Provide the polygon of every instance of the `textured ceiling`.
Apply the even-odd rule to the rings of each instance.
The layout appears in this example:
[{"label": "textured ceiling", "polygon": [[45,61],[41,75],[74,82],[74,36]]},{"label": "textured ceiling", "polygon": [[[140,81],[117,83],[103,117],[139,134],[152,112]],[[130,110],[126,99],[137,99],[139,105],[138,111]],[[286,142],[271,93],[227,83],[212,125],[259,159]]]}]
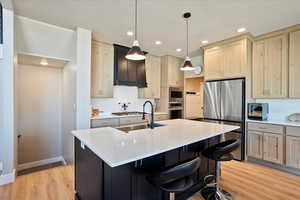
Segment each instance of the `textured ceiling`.
[{"label": "textured ceiling", "polygon": [[[183,56],[185,51],[185,25],[181,15],[188,10],[192,13],[190,29],[190,50],[195,53],[201,45],[201,40],[207,40],[213,42],[237,35],[236,29],[240,27],[246,27],[253,35],[257,35],[300,23],[300,0],[139,0],[139,40],[144,50],[157,55],[163,55],[167,54],[177,56]],[[130,46],[133,38],[126,35],[126,32],[133,29],[134,4],[134,0],[14,0],[15,12],[19,15],[64,27],[73,29],[78,26],[92,30],[95,39],[112,43],[117,43]],[[156,40],[162,41],[162,45],[158,46],[154,44]],[[184,49],[181,53],[174,51],[178,48]]]}]

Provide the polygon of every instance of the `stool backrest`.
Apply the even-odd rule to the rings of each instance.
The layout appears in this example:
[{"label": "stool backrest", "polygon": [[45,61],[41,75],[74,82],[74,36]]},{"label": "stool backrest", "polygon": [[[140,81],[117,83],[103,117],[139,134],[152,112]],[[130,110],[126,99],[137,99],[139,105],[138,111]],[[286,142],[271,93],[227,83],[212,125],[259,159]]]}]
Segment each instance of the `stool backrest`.
[{"label": "stool backrest", "polygon": [[213,152],[213,157],[217,159],[221,159],[221,157],[227,154],[229,154],[238,148],[239,148],[240,144],[238,140],[232,139],[230,140],[228,140],[220,143],[216,145],[215,144],[215,148]]},{"label": "stool backrest", "polygon": [[190,161],[171,168],[170,168],[159,173],[154,175],[155,176],[150,177],[151,182],[156,185],[161,185],[175,181],[182,178],[187,177],[195,173],[200,166],[200,158],[198,157]]}]

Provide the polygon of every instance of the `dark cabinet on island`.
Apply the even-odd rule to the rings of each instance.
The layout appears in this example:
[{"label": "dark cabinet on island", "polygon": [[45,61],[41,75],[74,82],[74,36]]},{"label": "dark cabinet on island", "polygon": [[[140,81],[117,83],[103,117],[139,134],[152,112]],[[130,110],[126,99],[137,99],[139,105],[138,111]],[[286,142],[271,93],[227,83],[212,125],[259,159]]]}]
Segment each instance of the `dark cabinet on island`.
[{"label": "dark cabinet on island", "polygon": [[111,167],[104,162],[87,147],[83,149],[79,140],[75,138],[75,187],[77,198],[79,200],[163,200],[168,200],[169,198],[168,194],[163,192],[148,181],[148,176],[155,172],[174,166],[192,159],[198,156],[201,158],[201,166],[197,172],[193,176],[195,184],[190,190],[176,195],[176,199],[184,199],[192,195],[203,187],[203,179],[206,175],[215,174],[215,162],[209,160],[201,155],[201,153],[205,148],[218,142],[218,137],[214,137],[209,139],[153,156],[120,166],[115,167]]},{"label": "dark cabinet on island", "polygon": [[169,193],[163,192],[160,188],[151,183],[150,178],[157,177],[157,173],[165,170],[188,162],[198,157],[200,158],[200,167],[197,163],[197,169],[193,173],[188,175],[190,182],[189,186],[174,195],[177,200],[186,199],[202,189],[204,186],[204,177],[208,175],[216,175],[216,165],[215,161],[209,160],[201,154],[206,148],[219,142],[220,135],[230,132],[239,128],[238,126],[234,126],[180,119],[161,121],[159,127],[142,129],[125,132],[119,129],[109,127],[101,128],[71,131],[75,138],[75,188],[77,200],[169,200]]}]

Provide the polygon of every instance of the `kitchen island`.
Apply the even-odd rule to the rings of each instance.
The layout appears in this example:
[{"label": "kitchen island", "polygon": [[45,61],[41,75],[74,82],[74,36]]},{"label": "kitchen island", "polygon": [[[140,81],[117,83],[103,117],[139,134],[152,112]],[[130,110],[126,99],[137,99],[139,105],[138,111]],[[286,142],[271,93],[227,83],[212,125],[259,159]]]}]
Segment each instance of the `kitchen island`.
[{"label": "kitchen island", "polygon": [[111,127],[72,131],[72,133],[75,137],[75,187],[77,199],[84,200],[167,200],[169,195],[161,191],[150,183],[147,178],[151,173],[171,167],[199,156],[201,157],[201,165],[197,173],[193,175],[195,185],[188,191],[177,195],[175,199],[184,199],[199,190],[203,187],[203,177],[209,174],[215,174],[215,163],[201,156],[201,152],[209,146],[219,142],[219,136],[226,133],[239,128],[236,126],[223,125],[189,120],[178,119],[160,122],[161,126],[153,129],[144,129],[125,132]]}]

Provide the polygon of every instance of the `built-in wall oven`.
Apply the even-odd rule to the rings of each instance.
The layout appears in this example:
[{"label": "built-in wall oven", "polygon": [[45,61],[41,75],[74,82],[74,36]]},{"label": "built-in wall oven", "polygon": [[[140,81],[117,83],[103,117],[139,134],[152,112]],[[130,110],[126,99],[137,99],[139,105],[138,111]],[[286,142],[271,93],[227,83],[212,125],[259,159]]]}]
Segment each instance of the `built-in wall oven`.
[{"label": "built-in wall oven", "polygon": [[184,102],[184,93],[183,88],[175,87],[170,87],[169,90],[169,113],[170,119],[178,119],[183,118]]},{"label": "built-in wall oven", "polygon": [[184,93],[183,88],[175,87],[170,87],[169,90],[169,102],[183,102],[184,100]]}]

